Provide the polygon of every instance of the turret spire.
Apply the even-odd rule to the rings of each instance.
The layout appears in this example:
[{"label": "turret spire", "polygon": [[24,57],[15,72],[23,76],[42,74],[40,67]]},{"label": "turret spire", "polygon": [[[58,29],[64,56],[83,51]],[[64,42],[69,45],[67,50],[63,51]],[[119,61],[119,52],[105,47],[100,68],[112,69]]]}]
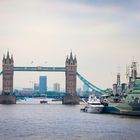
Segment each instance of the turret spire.
[{"label": "turret spire", "polygon": [[13,56],[12,54],[11,57],[8,49],[6,56],[5,55],[4,53],[3,58],[3,63],[6,64],[4,63],[9,64],[10,64],[14,63]]},{"label": "turret spire", "polygon": [[70,60],[73,60],[73,57],[72,52],[71,50],[70,56]]},{"label": "turret spire", "polygon": [[13,64],[13,55],[11,55],[11,61]]},{"label": "turret spire", "polygon": [[10,58],[9,53],[9,49],[7,52],[7,57],[5,58],[9,59]]},{"label": "turret spire", "polygon": [[5,53],[3,56],[3,62],[5,59]]},{"label": "turret spire", "polygon": [[76,54],[74,58],[74,63],[77,63]]},{"label": "turret spire", "polygon": [[77,65],[77,61],[76,56],[75,54],[74,58],[71,50],[70,56],[67,56],[66,59],[65,63],[69,65]]}]

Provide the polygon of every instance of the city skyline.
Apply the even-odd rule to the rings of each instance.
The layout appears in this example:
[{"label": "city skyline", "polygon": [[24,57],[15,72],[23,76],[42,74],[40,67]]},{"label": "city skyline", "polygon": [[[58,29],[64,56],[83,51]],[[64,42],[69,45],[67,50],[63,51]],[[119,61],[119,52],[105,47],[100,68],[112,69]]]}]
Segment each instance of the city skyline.
[{"label": "city skyline", "polygon": [[[116,74],[120,71],[122,82],[125,82],[126,65],[130,65],[133,58],[140,64],[140,46],[139,48],[140,40],[139,41],[140,33],[139,28],[140,22],[140,2],[137,0],[128,0],[127,2],[124,0],[108,0],[104,1],[92,0],[83,1],[75,0],[49,0],[47,1],[39,0],[21,1],[15,0],[9,0],[5,1],[0,1],[0,16],[1,20],[0,27],[0,70],[2,70],[2,56],[9,50],[10,54],[13,54],[14,62],[14,66],[65,66],[66,56],[70,54],[71,50],[77,58],[77,68],[79,73],[92,83],[99,87],[104,89],[112,86],[112,85],[116,80]],[[37,82],[40,75],[47,75],[48,79],[48,86],[49,86],[56,82],[60,83],[65,88],[65,73],[33,72],[14,72],[14,88],[19,87],[33,87],[31,81]],[[2,76],[0,79],[0,89],[2,89]],[[78,81],[77,85],[82,87],[82,83]]]}]

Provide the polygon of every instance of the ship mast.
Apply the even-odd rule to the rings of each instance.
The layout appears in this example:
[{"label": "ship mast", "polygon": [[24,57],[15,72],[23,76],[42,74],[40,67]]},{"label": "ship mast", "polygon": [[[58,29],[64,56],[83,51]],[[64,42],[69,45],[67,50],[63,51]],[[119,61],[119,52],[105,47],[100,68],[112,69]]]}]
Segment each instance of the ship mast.
[{"label": "ship mast", "polygon": [[118,73],[117,76],[117,92],[120,96],[121,92],[121,82],[120,77],[120,73]]},{"label": "ship mast", "polygon": [[137,76],[137,64],[136,66],[137,62],[132,62],[131,68],[131,72],[132,82],[134,82],[136,80]]}]

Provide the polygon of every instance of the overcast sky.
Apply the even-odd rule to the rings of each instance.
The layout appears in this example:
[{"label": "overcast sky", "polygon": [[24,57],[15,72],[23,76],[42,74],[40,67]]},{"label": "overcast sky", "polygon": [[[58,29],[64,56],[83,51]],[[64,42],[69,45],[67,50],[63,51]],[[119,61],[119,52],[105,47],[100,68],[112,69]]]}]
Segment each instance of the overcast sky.
[{"label": "overcast sky", "polygon": [[[126,65],[130,64],[134,57],[135,61],[140,62],[140,0],[0,0],[0,60],[9,48],[9,52],[14,55],[15,66],[64,66],[66,57],[72,49],[73,54],[77,56],[78,66],[78,72],[92,83],[101,88],[111,87],[112,83],[116,81],[116,76],[117,72],[121,72],[122,82],[125,82]],[[65,83],[65,73],[45,73],[15,72],[14,77],[14,87],[31,87],[34,82],[38,82],[39,75],[48,75],[48,85],[51,86],[55,82],[60,82],[63,87]],[[80,86],[82,82],[78,81],[78,86]],[[32,60],[35,62],[31,64]]]}]

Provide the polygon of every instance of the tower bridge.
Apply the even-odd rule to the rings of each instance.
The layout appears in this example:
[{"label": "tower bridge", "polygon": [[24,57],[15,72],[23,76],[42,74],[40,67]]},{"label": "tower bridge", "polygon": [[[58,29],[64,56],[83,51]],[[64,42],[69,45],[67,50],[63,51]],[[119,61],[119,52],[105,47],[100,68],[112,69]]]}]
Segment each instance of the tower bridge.
[{"label": "tower bridge", "polygon": [[69,95],[65,96],[63,99],[63,104],[79,104],[79,97],[76,92],[76,87],[77,81],[76,76],[78,76],[80,80],[88,86],[92,90],[100,95],[104,93],[104,90],[103,90],[92,84],[88,81],[82,76],[77,72],[77,62],[76,55],[74,58],[72,52],[71,52],[69,57],[67,56],[65,63],[65,67],[40,67],[42,66],[34,67],[18,67],[14,66],[14,62],[12,54],[11,57],[8,51],[6,57],[5,55],[3,56],[2,65],[2,70],[0,73],[3,77],[2,84],[2,94],[0,97],[0,103],[16,103],[16,98],[13,94],[12,96],[13,90],[13,80],[14,72],[18,71],[39,72],[65,72],[65,77],[66,83],[65,87],[66,91]]}]

